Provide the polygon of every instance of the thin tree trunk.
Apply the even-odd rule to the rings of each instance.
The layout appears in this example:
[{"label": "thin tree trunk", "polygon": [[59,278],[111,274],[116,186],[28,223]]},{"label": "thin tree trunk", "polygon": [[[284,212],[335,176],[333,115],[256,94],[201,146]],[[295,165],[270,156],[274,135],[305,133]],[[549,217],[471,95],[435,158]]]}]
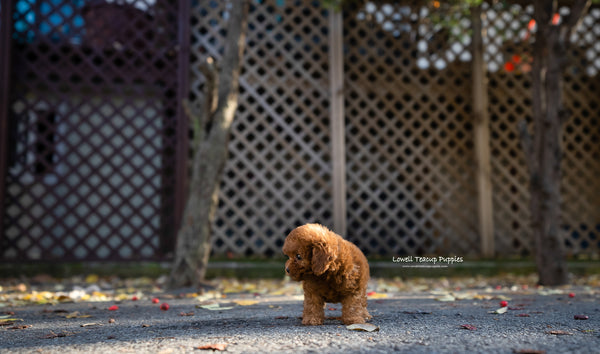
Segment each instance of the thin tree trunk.
[{"label": "thin tree trunk", "polygon": [[207,82],[206,96],[204,101],[205,109],[196,117],[189,113],[190,119],[198,119],[195,123],[194,156],[192,166],[192,174],[188,199],[178,235],[175,257],[168,284],[171,288],[191,285],[196,287],[204,279],[210,252],[212,225],[218,204],[219,186],[222,174],[228,155],[228,143],[232,124],[238,104],[239,81],[247,27],[248,4],[246,0],[231,0],[230,17],[227,28],[227,40],[224,53],[218,73],[210,61],[203,69]]},{"label": "thin tree trunk", "polygon": [[533,51],[533,140],[528,133],[526,123],[522,121],[520,127],[523,146],[528,165],[530,177],[531,210],[532,230],[536,247],[535,255],[540,285],[560,285],[568,283],[568,274],[564,241],[561,229],[561,202],[560,189],[561,169],[560,165],[562,156],[561,143],[561,133],[567,114],[562,105],[562,80],[566,55],[566,48],[572,32],[590,5],[589,0],[579,0],[572,6],[570,15],[566,17],[561,25],[552,22],[552,17],[558,12],[556,0],[537,0],[534,4],[534,17],[538,26]]}]

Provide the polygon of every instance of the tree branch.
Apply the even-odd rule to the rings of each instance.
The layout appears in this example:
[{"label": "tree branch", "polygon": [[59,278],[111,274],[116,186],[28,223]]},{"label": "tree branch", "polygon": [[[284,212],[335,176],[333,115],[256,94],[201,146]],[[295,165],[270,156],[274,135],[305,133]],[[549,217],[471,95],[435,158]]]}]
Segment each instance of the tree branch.
[{"label": "tree branch", "polygon": [[[229,20],[227,24],[227,38],[237,38],[237,40],[228,40],[225,46],[223,57],[221,61],[220,66],[218,93],[218,102],[217,111],[228,109],[236,109],[238,104],[230,105],[230,95],[237,98],[239,87],[239,78],[241,71],[241,60],[245,48],[246,38],[246,31],[248,18],[249,4],[248,0],[234,0],[230,2],[230,19],[241,19],[241,21]],[[233,115],[225,114],[215,114],[215,125],[229,125],[231,122],[225,120],[233,119]]]},{"label": "tree branch", "polygon": [[209,133],[211,128],[213,115],[217,108],[218,104],[218,69],[217,65],[212,57],[208,57],[205,62],[201,64],[199,68],[205,78],[205,85],[203,105],[204,112],[203,117],[198,123],[198,128],[203,129],[203,132]]},{"label": "tree branch", "polygon": [[571,7],[570,12],[564,19],[561,30],[561,39],[566,43],[568,42],[571,36],[582,20],[584,16],[588,11],[591,4],[591,0],[576,0],[573,6]]}]

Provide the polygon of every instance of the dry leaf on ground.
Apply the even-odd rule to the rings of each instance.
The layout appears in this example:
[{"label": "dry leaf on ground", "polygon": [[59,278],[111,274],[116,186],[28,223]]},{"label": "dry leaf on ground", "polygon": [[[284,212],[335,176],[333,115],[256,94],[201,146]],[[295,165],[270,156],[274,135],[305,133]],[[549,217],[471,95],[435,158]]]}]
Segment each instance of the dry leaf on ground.
[{"label": "dry leaf on ground", "polygon": [[233,302],[237,304],[238,305],[243,306],[247,306],[254,305],[258,303],[258,301],[252,300],[234,300]]},{"label": "dry leaf on ground", "polygon": [[222,343],[217,343],[215,344],[208,344],[195,347],[195,349],[204,350],[214,350],[223,351],[226,349],[227,345],[228,344]]},{"label": "dry leaf on ground", "polygon": [[347,329],[357,331],[363,331],[370,332],[379,331],[379,327],[375,325],[367,323],[363,323],[365,324],[353,324],[346,326]]},{"label": "dry leaf on ground", "polygon": [[488,313],[493,314],[503,314],[507,312],[508,308],[506,307],[502,307],[494,311],[491,311]]},{"label": "dry leaf on ground", "polygon": [[571,335],[574,333],[566,332],[568,331],[558,330],[552,330],[550,331],[546,331],[547,334],[556,335]]}]

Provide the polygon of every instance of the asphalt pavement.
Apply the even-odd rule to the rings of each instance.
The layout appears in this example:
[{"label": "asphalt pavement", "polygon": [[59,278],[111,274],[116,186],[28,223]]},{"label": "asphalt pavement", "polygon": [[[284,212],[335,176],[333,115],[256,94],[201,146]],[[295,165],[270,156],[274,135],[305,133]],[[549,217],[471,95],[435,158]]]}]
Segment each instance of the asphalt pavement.
[{"label": "asphalt pavement", "polygon": [[[0,308],[0,353],[203,353],[202,347],[220,349],[233,353],[387,353],[391,352],[426,353],[600,353],[600,288],[574,286],[562,289],[457,289],[453,291],[420,290],[370,294],[368,308],[374,318],[371,323],[379,329],[373,332],[350,330],[334,317],[341,316],[341,305],[326,304],[326,323],[321,326],[301,326],[302,295],[262,295],[247,293],[232,294],[215,298],[178,296],[162,293],[144,295],[135,301],[130,299],[108,302],[81,301],[39,305],[10,305]],[[160,310],[163,303],[167,303],[169,308]],[[159,303],[153,303],[151,298],[159,298]]]}]

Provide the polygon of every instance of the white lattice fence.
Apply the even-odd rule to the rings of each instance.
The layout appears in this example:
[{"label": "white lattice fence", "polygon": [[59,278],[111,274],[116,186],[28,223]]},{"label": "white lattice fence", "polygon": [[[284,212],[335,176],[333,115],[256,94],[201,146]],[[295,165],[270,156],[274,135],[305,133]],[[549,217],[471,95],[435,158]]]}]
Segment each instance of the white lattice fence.
[{"label": "white lattice fence", "polygon": [[[213,249],[216,254],[232,253],[237,254],[279,255],[284,236],[293,226],[312,221],[331,224],[331,213],[328,114],[327,45],[327,13],[314,2],[298,1],[286,1],[284,6],[273,1],[252,2],[249,18],[249,28],[241,82],[240,104],[234,125],[230,147],[230,158],[226,166],[221,187],[219,210],[214,227]],[[223,44],[223,24],[228,13],[223,1],[202,1],[194,10],[198,19],[192,23],[193,44],[192,53],[203,53],[192,60],[198,62],[206,54],[219,59]],[[202,83],[198,80],[193,88],[192,95],[201,96]]]},{"label": "white lattice fence", "polygon": [[[478,225],[472,84],[471,22],[467,15],[455,14],[450,27],[431,22],[432,9],[419,5],[395,5],[373,2],[344,12],[344,55],[345,85],[347,208],[348,237],[367,253],[391,255],[414,254],[444,254],[479,255],[481,246]],[[286,233],[300,223],[315,221],[331,226],[333,209],[329,129],[328,12],[315,1],[271,1],[252,1],[249,23],[248,43],[241,82],[241,98],[230,147],[230,158],[225,169],[213,243],[215,254],[277,255]],[[531,81],[528,73],[531,7],[495,5],[484,5],[484,60],[487,65],[495,246],[498,255],[532,254],[528,204],[528,178],[516,126],[521,119],[531,120]],[[599,123],[600,111],[594,95],[599,86],[599,9],[592,9],[578,32],[566,78],[565,97],[573,118],[565,125],[563,174],[564,228],[570,253],[598,253],[600,232],[600,181],[595,177],[600,170]],[[192,103],[201,101],[203,82],[196,64],[208,55],[220,59],[225,34],[223,28],[228,16],[226,1],[201,1],[192,7]]]},{"label": "white lattice fence", "polygon": [[348,49],[345,60],[346,87],[349,227],[348,236],[364,250],[380,254],[431,254],[443,252],[457,252],[465,254],[478,251],[477,222],[475,206],[473,135],[471,117],[470,55],[468,38],[463,35],[468,28],[469,21],[462,23],[456,34],[436,29],[425,20],[429,14],[424,8],[416,7],[368,4],[364,7],[345,14],[345,44]]}]

